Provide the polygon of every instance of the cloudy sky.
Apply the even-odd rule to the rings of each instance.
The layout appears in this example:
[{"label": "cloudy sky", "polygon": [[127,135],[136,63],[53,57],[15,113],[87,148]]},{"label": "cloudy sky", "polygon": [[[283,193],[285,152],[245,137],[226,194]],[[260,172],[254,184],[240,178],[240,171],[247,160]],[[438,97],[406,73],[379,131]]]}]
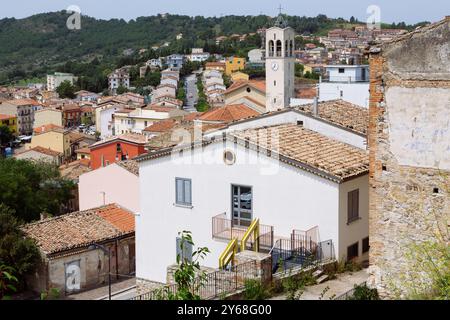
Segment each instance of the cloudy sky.
[{"label": "cloudy sky", "polygon": [[213,16],[230,15],[250,15],[265,14],[273,16],[278,12],[277,8],[281,5],[283,12],[291,15],[312,16],[322,13],[330,17],[339,17],[348,18],[354,16],[362,21],[366,21],[368,16],[367,9],[369,5],[378,5],[381,10],[381,21],[386,22],[401,22],[414,23],[422,21],[439,21],[446,15],[450,15],[450,0],[434,0],[430,1],[418,0],[324,0],[228,0],[221,1],[199,0],[127,0],[123,1],[110,0],[16,0],[1,3],[0,18],[7,17],[23,18],[38,13],[53,11],[64,10],[71,5],[77,5],[81,10],[83,14],[103,19],[116,18],[131,19],[141,16],[147,16],[166,12],[175,14]]}]

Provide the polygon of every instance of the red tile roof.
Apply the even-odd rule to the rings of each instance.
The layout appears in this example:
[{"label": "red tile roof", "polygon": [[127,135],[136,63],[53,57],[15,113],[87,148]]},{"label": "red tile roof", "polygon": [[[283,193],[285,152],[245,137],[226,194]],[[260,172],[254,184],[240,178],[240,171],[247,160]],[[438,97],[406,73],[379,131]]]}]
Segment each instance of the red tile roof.
[{"label": "red tile roof", "polygon": [[242,80],[244,81],[238,81],[234,83],[227,89],[226,93],[229,93],[244,87],[249,86],[254,88],[264,93],[266,92],[266,85],[265,81],[259,80],[252,80],[248,81]]},{"label": "red tile roof", "polygon": [[35,100],[31,99],[17,99],[13,100],[5,101],[10,104],[12,104],[18,106],[35,105],[40,105],[40,103]]},{"label": "red tile roof", "polygon": [[173,119],[167,119],[169,120],[165,120],[159,121],[144,129],[145,132],[165,132],[172,129],[176,124],[176,121]]},{"label": "red tile roof", "polygon": [[33,130],[34,134],[40,134],[52,131],[63,131],[64,129],[63,127],[53,124],[48,124],[46,125],[40,126],[34,129]]},{"label": "red tile roof", "polygon": [[35,240],[42,252],[48,255],[61,253],[73,249],[82,248],[86,248],[95,243],[110,240],[126,235],[132,235],[134,232],[134,217],[133,213],[115,204],[111,204],[98,208],[91,209],[84,211],[76,212],[28,224],[21,228],[27,236]]},{"label": "red tile roof", "polygon": [[16,116],[3,114],[0,114],[0,120],[6,120],[16,118]]},{"label": "red tile roof", "polygon": [[257,116],[259,113],[254,110],[243,104],[236,104],[234,105],[226,105],[228,106],[213,109],[205,113],[199,117],[199,120],[204,121],[213,121],[222,122],[226,123],[243,119],[245,118]]}]

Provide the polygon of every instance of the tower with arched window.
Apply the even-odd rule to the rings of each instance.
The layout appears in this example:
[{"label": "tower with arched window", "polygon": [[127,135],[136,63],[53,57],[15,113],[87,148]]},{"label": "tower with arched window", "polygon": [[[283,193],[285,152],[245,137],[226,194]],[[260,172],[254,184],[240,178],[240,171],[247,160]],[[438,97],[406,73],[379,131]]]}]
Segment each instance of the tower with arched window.
[{"label": "tower with arched window", "polygon": [[274,111],[290,105],[290,99],[294,97],[294,85],[295,63],[294,51],[295,45],[295,33],[293,29],[289,27],[280,13],[273,27],[266,30],[266,111]]}]

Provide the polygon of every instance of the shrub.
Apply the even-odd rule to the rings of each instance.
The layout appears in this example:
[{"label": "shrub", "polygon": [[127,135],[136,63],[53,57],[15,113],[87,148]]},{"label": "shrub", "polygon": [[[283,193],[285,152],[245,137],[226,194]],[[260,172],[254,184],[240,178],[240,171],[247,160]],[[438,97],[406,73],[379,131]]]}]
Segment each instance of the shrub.
[{"label": "shrub", "polygon": [[269,297],[270,295],[269,290],[266,288],[264,286],[260,281],[253,279],[249,279],[245,281],[245,289],[244,296],[245,300],[263,300]]},{"label": "shrub", "polygon": [[377,289],[372,289],[368,288],[366,284],[362,284],[364,285],[355,285],[353,295],[346,299],[349,300],[380,300]]}]

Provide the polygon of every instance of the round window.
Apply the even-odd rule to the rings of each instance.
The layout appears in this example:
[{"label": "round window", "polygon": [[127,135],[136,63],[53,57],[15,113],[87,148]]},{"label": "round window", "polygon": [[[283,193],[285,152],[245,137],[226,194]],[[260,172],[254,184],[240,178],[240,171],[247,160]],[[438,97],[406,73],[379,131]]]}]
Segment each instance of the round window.
[{"label": "round window", "polygon": [[236,159],[235,154],[231,151],[228,150],[224,152],[224,160],[225,164],[229,165],[233,165],[235,163]]},{"label": "round window", "polygon": [[247,88],[247,92],[250,93],[251,92],[251,88]]}]

